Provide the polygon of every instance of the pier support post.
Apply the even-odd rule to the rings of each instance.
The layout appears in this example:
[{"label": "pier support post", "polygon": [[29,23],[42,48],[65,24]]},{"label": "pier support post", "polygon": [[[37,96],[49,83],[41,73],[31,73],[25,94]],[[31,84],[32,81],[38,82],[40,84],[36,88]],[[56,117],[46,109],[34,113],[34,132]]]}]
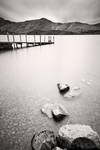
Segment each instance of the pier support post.
[{"label": "pier support post", "polygon": [[26,47],[28,47],[27,37],[27,33],[25,36],[26,42]]},{"label": "pier support post", "polygon": [[36,38],[34,34],[34,46],[36,43]]},{"label": "pier support post", "polygon": [[48,36],[48,42],[51,43],[51,36]]},{"label": "pier support post", "polygon": [[41,44],[41,34],[40,36],[40,46]]},{"label": "pier support post", "polygon": [[10,42],[9,37],[9,33],[7,31],[7,41]]},{"label": "pier support post", "polygon": [[21,44],[21,49],[22,47],[22,42]]},{"label": "pier support post", "polygon": [[20,41],[21,42],[22,42],[21,35],[19,35]]},{"label": "pier support post", "polygon": [[44,34],[44,44],[46,42],[46,38]]},{"label": "pier support post", "polygon": [[53,44],[55,41],[55,37],[53,35]]},{"label": "pier support post", "polygon": [[18,50],[18,44],[16,42],[16,47]]},{"label": "pier support post", "polygon": [[22,40],[21,35],[19,35],[20,41],[20,46],[22,49]]},{"label": "pier support post", "polygon": [[15,38],[13,33],[12,37],[13,35],[13,40],[14,50],[16,48],[15,43]]}]

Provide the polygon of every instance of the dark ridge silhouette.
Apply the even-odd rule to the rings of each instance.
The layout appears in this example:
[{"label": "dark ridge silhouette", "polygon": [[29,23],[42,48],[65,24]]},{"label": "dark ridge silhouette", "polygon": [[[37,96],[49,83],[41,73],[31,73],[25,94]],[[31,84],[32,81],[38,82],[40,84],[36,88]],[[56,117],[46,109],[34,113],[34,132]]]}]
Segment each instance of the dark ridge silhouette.
[{"label": "dark ridge silhouette", "polygon": [[92,25],[84,23],[77,22],[61,23],[56,23],[49,20],[45,18],[38,19],[34,20],[30,20],[22,22],[14,22],[0,18],[0,34],[7,34],[7,32],[10,34],[32,34],[30,35],[35,34],[52,34],[61,35],[66,34],[64,35],[69,34],[100,34],[100,23]]}]

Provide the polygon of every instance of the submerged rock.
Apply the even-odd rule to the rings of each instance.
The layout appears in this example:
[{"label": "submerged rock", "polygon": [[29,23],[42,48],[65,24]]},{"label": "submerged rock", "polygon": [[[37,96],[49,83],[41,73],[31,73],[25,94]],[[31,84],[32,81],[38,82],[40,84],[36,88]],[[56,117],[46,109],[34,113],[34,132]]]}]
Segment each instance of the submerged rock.
[{"label": "submerged rock", "polygon": [[94,142],[90,139],[82,137],[80,137],[78,138],[74,140],[73,140],[72,144],[71,144],[69,149],[72,150],[99,150],[99,149]]},{"label": "submerged rock", "polygon": [[45,130],[43,131],[42,131],[39,133],[35,134],[35,135],[32,140],[31,145],[33,150],[54,150],[57,145],[56,138],[56,137],[53,131]]},{"label": "submerged rock", "polygon": [[65,138],[61,136],[57,135],[56,139],[57,141],[57,146],[62,149],[64,149],[64,150],[68,148],[70,144],[70,141]]},{"label": "submerged rock", "polygon": [[65,108],[63,108],[65,107],[60,104],[51,104],[47,103],[49,104],[45,104],[42,109],[41,108],[42,113],[46,114],[49,118],[53,118],[57,121],[58,121],[62,120],[65,116],[69,115]]},{"label": "submerged rock", "polygon": [[[63,149],[60,148],[58,147],[56,147],[56,149],[55,150],[63,150]],[[65,150],[65,149],[64,150]],[[67,150],[67,149],[66,149]]]},{"label": "submerged rock", "polygon": [[69,92],[64,95],[65,98],[72,98],[80,96],[81,92],[79,87],[77,90],[73,88],[73,90],[72,88]]},{"label": "submerged rock", "polygon": [[68,84],[64,84],[58,83],[57,86],[59,90],[60,94],[64,95],[65,94],[70,90],[70,86],[69,88]]},{"label": "submerged rock", "polygon": [[60,93],[62,95],[66,98],[73,98],[78,96],[82,93],[81,92],[79,87],[73,87],[73,88],[69,86],[66,84],[62,84],[58,83],[57,85]]},{"label": "submerged rock", "polygon": [[67,114],[68,116],[68,113],[66,113],[63,107],[57,105],[57,106],[54,107],[52,111],[53,119],[54,117],[55,121],[60,121],[66,117]]},{"label": "submerged rock", "polygon": [[95,144],[97,148],[100,148],[100,139],[98,134],[96,134],[98,133],[94,131],[90,126],[86,125],[74,124],[76,125],[69,124],[71,125],[66,125],[61,127],[59,131],[59,136],[64,138],[70,142],[71,143],[76,139],[81,138],[79,137],[84,138],[90,139],[94,144]]},{"label": "submerged rock", "polygon": [[41,112],[48,116],[48,118],[52,118],[53,117],[52,114],[52,110],[54,106],[53,104],[48,103],[46,104],[45,104],[41,110]]}]

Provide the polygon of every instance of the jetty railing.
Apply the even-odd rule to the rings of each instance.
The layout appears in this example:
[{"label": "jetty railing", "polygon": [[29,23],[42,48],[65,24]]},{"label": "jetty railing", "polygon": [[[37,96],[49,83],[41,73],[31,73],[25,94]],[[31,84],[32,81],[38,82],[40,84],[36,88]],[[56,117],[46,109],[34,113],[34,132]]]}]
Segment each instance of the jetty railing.
[{"label": "jetty railing", "polygon": [[24,48],[29,47],[40,46],[49,44],[53,44],[55,43],[55,39],[54,35],[26,35],[28,34],[24,35],[11,35],[7,33],[7,35],[3,35],[1,36],[6,36],[6,40],[3,39],[2,41],[0,38],[0,49],[6,49],[8,46],[8,49],[12,47],[12,49]]}]

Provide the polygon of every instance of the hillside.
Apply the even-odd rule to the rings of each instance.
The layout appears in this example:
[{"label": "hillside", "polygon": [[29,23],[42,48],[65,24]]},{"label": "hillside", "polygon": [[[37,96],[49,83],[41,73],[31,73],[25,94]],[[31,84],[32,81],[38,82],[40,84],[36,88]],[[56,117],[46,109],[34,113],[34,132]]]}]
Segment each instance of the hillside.
[{"label": "hillside", "polygon": [[45,18],[38,19],[34,20],[32,20],[21,22],[13,22],[6,20],[2,18],[0,18],[0,34],[6,34],[8,32],[11,34],[59,34],[57,35],[62,34],[100,34],[100,24],[91,25],[83,23],[78,22],[62,23],[56,23],[49,20]]}]

